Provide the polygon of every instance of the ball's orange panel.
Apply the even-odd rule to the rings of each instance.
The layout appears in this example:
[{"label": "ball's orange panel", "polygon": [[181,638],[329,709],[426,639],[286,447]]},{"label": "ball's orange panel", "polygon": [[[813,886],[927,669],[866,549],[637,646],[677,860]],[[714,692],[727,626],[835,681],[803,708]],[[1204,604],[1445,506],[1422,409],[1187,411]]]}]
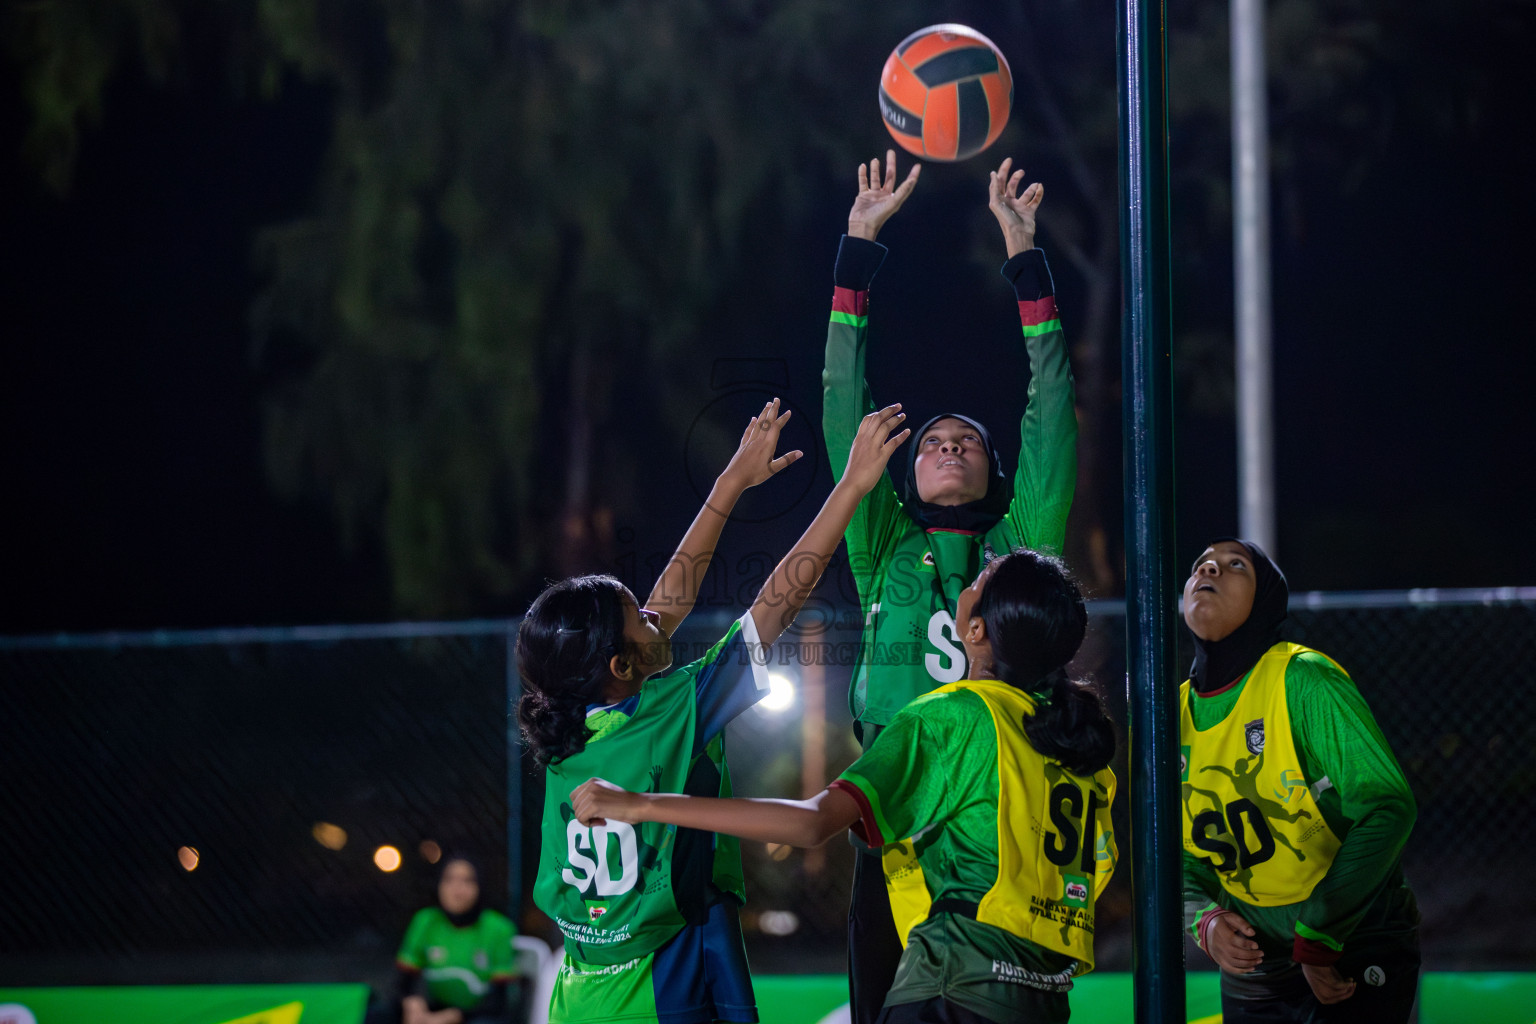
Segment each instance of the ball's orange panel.
[{"label": "ball's orange panel", "polygon": [[886,127],[893,139],[901,148],[917,157],[926,157],[922,139],[919,137],[906,135],[899,132],[887,121]]},{"label": "ball's orange panel", "polygon": [[892,101],[916,119],[922,118],[928,88],[913,75],[909,68],[898,58],[893,55],[886,63],[881,76],[881,87]]},{"label": "ball's orange panel", "polygon": [[923,117],[923,142],[925,153],[929,158],[944,161],[951,161],[956,158],[958,143],[958,100],[957,87],[953,82],[930,89]]}]

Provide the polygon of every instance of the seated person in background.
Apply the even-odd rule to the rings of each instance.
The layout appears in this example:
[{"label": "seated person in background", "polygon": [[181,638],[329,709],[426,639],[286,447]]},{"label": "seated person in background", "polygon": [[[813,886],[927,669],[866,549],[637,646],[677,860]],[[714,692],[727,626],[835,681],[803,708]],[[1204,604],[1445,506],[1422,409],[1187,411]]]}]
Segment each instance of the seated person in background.
[{"label": "seated person in background", "polygon": [[507,916],[481,905],[478,868],[465,856],[450,856],[445,860],[438,886],[438,906],[424,908],[414,915],[397,955],[399,978],[398,1003],[402,1024],[510,1024],[513,1010],[521,1005],[521,992],[515,969],[512,940],[517,932]]}]

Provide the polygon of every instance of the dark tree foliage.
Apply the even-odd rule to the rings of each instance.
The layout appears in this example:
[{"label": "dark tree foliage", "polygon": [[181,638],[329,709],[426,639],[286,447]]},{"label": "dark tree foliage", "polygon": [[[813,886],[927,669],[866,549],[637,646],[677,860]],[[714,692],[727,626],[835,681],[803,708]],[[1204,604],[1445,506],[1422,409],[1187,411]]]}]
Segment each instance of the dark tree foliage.
[{"label": "dark tree foliage", "polygon": [[[1018,103],[998,154],[1024,151],[1032,175],[1052,183],[1043,239],[1074,288],[1070,333],[1081,407],[1080,483],[1066,552],[1093,594],[1120,589],[1119,356],[1114,8],[1055,0],[1001,5],[989,2],[832,4],[821,0],[449,0],[427,3],[392,0],[35,0],[6,8],[6,35],[34,115],[28,151],[45,181],[66,192],[81,132],[90,129],[114,76],[140,72],[174,87],[188,19],[217,19],[232,90],[271,96],[296,76],[327,88],[333,102],[331,147],[307,217],[264,229],[253,248],[265,285],[250,313],[254,357],[271,378],[264,439],[270,480],[282,495],[323,497],[347,537],[382,539],[402,614],[459,615],[521,592],[542,576],[609,564],[615,516],[631,507],[660,439],[673,448],[706,398],[702,367],[731,346],[704,326],[729,291],[766,272],[745,240],[783,239],[821,185],[868,156],[870,77],[894,41],[930,21],[968,21],[990,33],[1012,60]],[[1268,6],[1277,244],[1306,237],[1317,182],[1346,196],[1390,155],[1392,139],[1408,129],[1452,145],[1476,132],[1496,94],[1472,54],[1474,24],[1528,34],[1529,19],[1515,0],[1481,0],[1453,11],[1385,0],[1277,0]],[[1185,408],[1202,417],[1230,414],[1230,183],[1226,6],[1215,1],[1172,7],[1169,29],[1178,385]],[[644,431],[614,415],[624,392],[646,392]],[[972,255],[997,262],[983,215]],[[1425,64],[1426,39],[1457,58]]]}]

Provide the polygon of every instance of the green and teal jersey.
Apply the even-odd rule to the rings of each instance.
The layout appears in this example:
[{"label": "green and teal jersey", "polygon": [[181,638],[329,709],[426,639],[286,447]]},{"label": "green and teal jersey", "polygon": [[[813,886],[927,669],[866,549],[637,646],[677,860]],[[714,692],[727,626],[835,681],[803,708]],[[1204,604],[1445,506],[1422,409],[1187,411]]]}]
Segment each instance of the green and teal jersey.
[{"label": "green and teal jersey", "polygon": [[1336,952],[1346,948],[1351,936],[1407,934],[1418,926],[1417,906],[1400,870],[1400,858],[1417,811],[1412,793],[1364,698],[1344,670],[1323,654],[1294,644],[1277,644],[1236,684],[1201,696],[1187,682],[1180,690],[1185,847],[1183,865],[1186,923],[1194,935],[1204,914],[1218,908],[1236,911],[1254,926],[1266,955],[1287,958],[1308,944]]},{"label": "green and teal jersey", "polygon": [[512,940],[517,931],[507,917],[493,910],[482,910],[475,922],[462,927],[454,925],[439,907],[430,907],[417,912],[412,919],[397,955],[397,965],[403,970],[422,975],[428,1004],[435,1008],[477,1009],[490,993],[493,984],[509,982],[514,974],[514,954]]},{"label": "green and teal jersey", "polygon": [[722,735],[726,724],[768,692],[763,650],[750,614],[742,617],[700,660],[645,682],[638,694],[619,704],[588,709],[587,723],[594,733],[581,752],[547,768],[540,870],[534,889],[535,903],[556,922],[564,937],[565,957],[551,1005],[551,1022],[664,1019],[668,1024],[691,1024],[718,1019],[754,1021],[756,1016],[735,910],[745,898],[737,839],[658,823],[583,825],[573,816],[569,792],[593,776],[633,791],[731,796]]},{"label": "green and teal jersey", "polygon": [[[907,703],[937,686],[962,679],[967,665],[953,618],[960,591],[970,585],[988,557],[1024,547],[1059,556],[1075,486],[1077,425],[1073,381],[1047,263],[1038,249],[1011,258],[1002,270],[1015,287],[1030,371],[1021,430],[1021,453],[1007,515],[984,533],[924,529],[905,512],[888,475],[864,497],[845,534],[852,574],[858,590],[864,622],[859,659],[852,672],[849,703],[856,721],[883,727]],[[870,284],[885,249],[876,243],[845,237],[840,252],[825,354],[823,429],[833,473],[841,475],[861,419],[876,407],[865,380]],[[977,360],[978,376],[986,376],[985,361]]]},{"label": "green and teal jersey", "polygon": [[[910,840],[926,905],[918,908],[886,1006],[944,998],[992,1020],[1066,1019],[1065,995],[1074,977],[1092,968],[1093,906],[1111,878],[1117,854],[1110,817],[1115,781],[1108,768],[1090,777],[1077,776],[1032,749],[1022,725],[1036,707],[1029,696],[1001,682],[966,680],[923,695],[896,714],[863,755],[832,784],[853,796],[861,811],[853,832],[872,847]],[[896,913],[909,902],[889,876]]]}]

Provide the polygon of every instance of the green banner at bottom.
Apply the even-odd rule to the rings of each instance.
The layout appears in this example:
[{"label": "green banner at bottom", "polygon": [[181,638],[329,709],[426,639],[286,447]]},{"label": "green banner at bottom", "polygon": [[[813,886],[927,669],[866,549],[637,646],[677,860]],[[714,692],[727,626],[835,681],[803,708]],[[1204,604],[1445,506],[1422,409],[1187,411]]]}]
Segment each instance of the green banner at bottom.
[{"label": "green banner at bottom", "polygon": [[79,987],[0,989],[0,1024],[232,1024],[360,1024],[370,992],[363,984],[310,984],[306,985]]}]

